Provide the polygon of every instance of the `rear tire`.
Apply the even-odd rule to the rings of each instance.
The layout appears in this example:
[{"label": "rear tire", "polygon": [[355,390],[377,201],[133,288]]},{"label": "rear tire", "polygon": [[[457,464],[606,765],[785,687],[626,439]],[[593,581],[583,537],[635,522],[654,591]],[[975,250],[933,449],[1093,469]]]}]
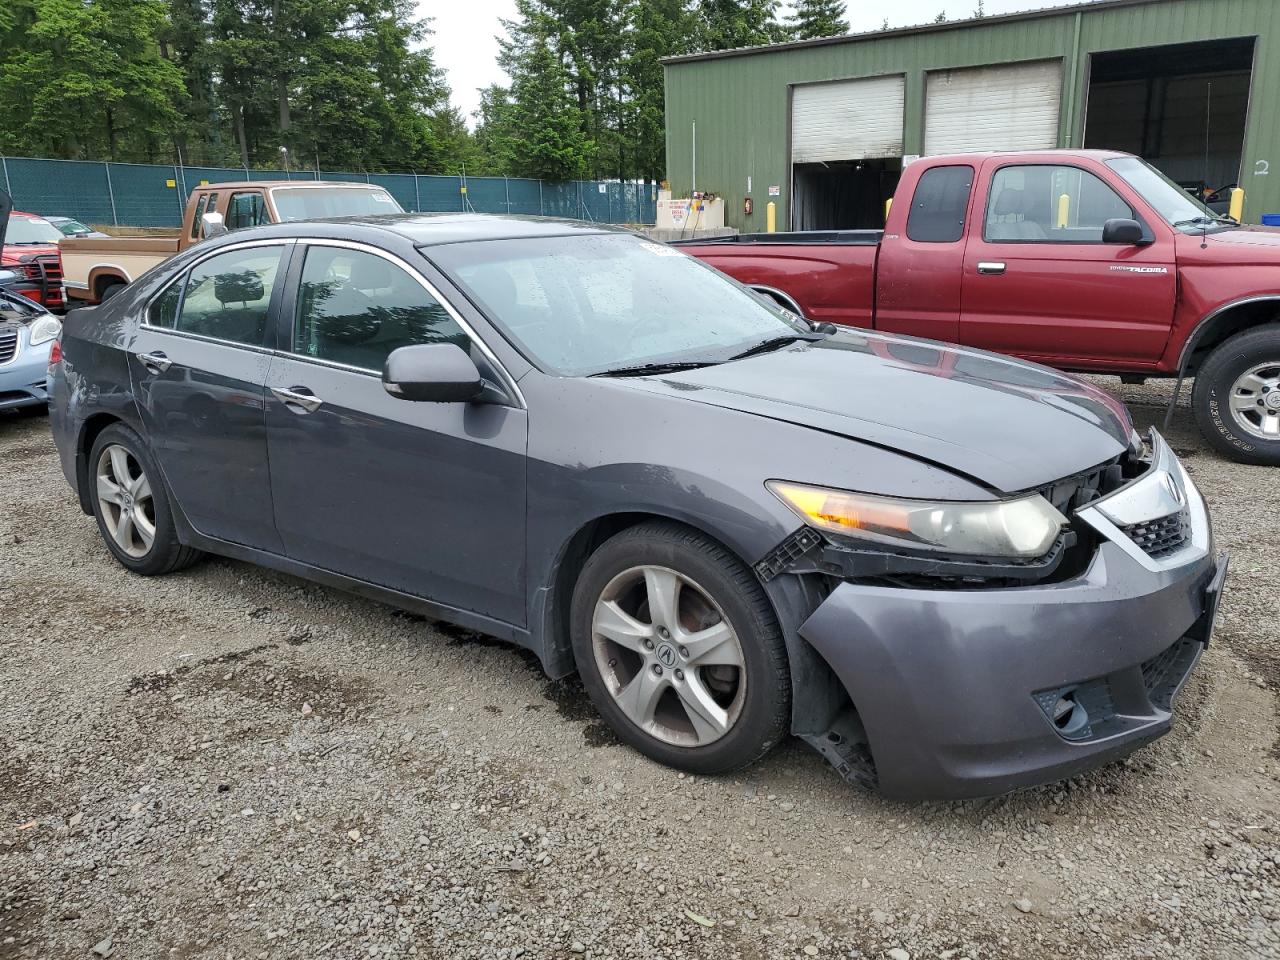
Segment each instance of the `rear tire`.
[{"label": "rear tire", "polygon": [[1261,465],[1280,465],[1280,323],[1272,323],[1238,334],[1214,348],[1196,374],[1192,397],[1192,405],[1198,426],[1209,445],[1224,456],[1239,462]]},{"label": "rear tire", "polygon": [[570,622],[572,646],[579,673],[595,706],[622,740],[659,763],[701,774],[723,774],[756,761],[778,743],[790,728],[791,686],[788,655],[774,614],[757,578],[730,552],[697,532],[673,523],[649,522],[624,530],[598,548],[585,563],[574,590]]},{"label": "rear tire", "polygon": [[117,281],[108,283],[102,286],[98,298],[99,305],[105,303],[125,288],[126,284],[122,282]]},{"label": "rear tire", "polygon": [[104,541],[116,560],[132,572],[145,576],[163,575],[188,567],[202,556],[200,550],[179,543],[166,488],[159,470],[144,441],[134,430],[120,422],[105,428],[95,440],[90,451],[88,480],[95,518]]}]

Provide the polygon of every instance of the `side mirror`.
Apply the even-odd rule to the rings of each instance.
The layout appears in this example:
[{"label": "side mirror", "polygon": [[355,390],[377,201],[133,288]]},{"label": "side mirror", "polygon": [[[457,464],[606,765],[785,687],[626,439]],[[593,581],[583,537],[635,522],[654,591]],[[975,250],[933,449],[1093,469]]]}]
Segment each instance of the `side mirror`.
[{"label": "side mirror", "polygon": [[202,228],[202,235],[204,239],[209,239],[226,234],[228,230],[224,222],[223,216],[215,211],[204,213],[201,218]]},{"label": "side mirror", "polygon": [[406,400],[424,402],[466,402],[481,399],[485,392],[485,384],[475,363],[459,346],[451,343],[406,346],[396,349],[387,357],[382,378],[386,391],[393,396]]},{"label": "side mirror", "polygon": [[1135,220],[1126,218],[1115,218],[1105,221],[1102,234],[1102,242],[1108,244],[1131,245],[1140,245],[1148,241],[1142,225]]}]

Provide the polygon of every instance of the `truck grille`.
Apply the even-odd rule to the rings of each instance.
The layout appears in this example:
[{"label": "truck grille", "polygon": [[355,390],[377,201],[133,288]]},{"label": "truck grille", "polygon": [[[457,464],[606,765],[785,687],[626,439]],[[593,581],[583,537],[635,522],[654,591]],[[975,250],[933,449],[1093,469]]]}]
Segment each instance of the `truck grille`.
[{"label": "truck grille", "polygon": [[1176,513],[1120,528],[1124,533],[1149,556],[1159,559],[1169,556],[1181,548],[1190,537],[1190,523],[1188,511],[1184,509]]},{"label": "truck grille", "polygon": [[18,327],[4,326],[0,328],[0,364],[8,363],[14,358],[17,352],[19,337]]},{"label": "truck grille", "polygon": [[61,262],[59,254],[44,254],[22,262],[21,268],[28,279],[40,285],[38,299],[45,307],[60,307],[62,303],[62,285],[63,275]]}]

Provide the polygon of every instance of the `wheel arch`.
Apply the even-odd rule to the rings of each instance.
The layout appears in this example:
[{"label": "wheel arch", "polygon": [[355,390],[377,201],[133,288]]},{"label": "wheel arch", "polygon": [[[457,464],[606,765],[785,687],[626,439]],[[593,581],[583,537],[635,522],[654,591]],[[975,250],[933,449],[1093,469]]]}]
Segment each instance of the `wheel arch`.
[{"label": "wheel arch", "polygon": [[92,268],[88,278],[88,287],[94,299],[99,300],[107,287],[115,283],[127,284],[131,282],[128,272],[121,266],[113,264],[105,264]]},{"label": "wheel arch", "polygon": [[1280,293],[1248,297],[1227,303],[1206,314],[1195,326],[1183,347],[1179,358],[1178,371],[1185,376],[1193,376],[1211,351],[1240,332],[1280,320]]},{"label": "wheel arch", "polygon": [[98,412],[88,417],[81,426],[75,449],[76,489],[81,509],[87,515],[93,516],[92,497],[88,462],[90,452],[98,437],[106,428],[117,423],[128,425],[125,420],[111,413]]},{"label": "wheel arch", "polygon": [[[754,565],[722,537],[686,517],[651,509],[622,511],[601,515],[582,524],[565,542],[557,556],[551,580],[539,590],[534,622],[539,625],[541,636],[537,651],[547,675],[557,679],[575,672],[569,629],[569,615],[573,593],[585,561],[599,546],[617,534],[645,522],[662,522],[684,527],[717,544],[750,569]],[[761,585],[782,633],[790,665],[792,690],[791,733],[799,735],[824,732],[849,697],[824,658],[798,634],[800,625],[822,600],[825,591],[820,589],[815,577],[779,576]]]},{"label": "wheel arch", "polygon": [[796,300],[792,296],[777,288],[765,285],[755,284],[750,284],[750,289],[772,299],[784,308],[802,317],[806,315]]}]

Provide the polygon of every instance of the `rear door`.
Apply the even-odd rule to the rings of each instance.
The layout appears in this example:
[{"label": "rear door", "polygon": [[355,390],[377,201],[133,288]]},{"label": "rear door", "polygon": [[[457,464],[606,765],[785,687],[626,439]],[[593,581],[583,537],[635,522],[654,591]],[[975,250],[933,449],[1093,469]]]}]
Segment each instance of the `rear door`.
[{"label": "rear door", "polygon": [[[913,187],[908,176],[900,192],[910,208],[900,232],[887,232],[881,244],[877,268],[876,329],[954,342],[959,339],[962,277],[967,220],[976,169],[972,164],[959,164],[932,166],[924,170]],[[902,223],[902,218],[891,215],[892,223]]]},{"label": "rear door", "polygon": [[281,332],[282,350],[269,371],[266,418],[276,521],[289,557],[304,563],[523,627],[525,623],[525,468],[528,416],[510,383],[511,405],[411,402],[388,394],[380,377],[387,355],[394,349],[412,344],[453,342],[486,364],[484,352],[453,310],[414,268],[374,247],[335,241],[313,241],[299,247],[301,265]]},{"label": "rear door", "polygon": [[[1012,163],[998,159],[988,161],[980,178],[978,194],[986,199],[976,210],[965,254],[960,331],[961,343],[1043,360],[1065,367],[1154,363],[1162,354],[1170,329],[1176,294],[1175,243],[1162,224],[1148,224],[1126,199],[1094,173],[1076,164],[1044,162]],[[1153,241],[1143,245],[1103,244],[1103,224],[1110,218],[1138,219]]]},{"label": "rear door", "polygon": [[152,299],[131,343],[129,367],[150,446],[181,509],[198,531],[214,538],[281,553],[271,505],[264,412],[265,381],[275,343],[275,319],[292,242],[258,241],[224,249],[199,261]]}]

